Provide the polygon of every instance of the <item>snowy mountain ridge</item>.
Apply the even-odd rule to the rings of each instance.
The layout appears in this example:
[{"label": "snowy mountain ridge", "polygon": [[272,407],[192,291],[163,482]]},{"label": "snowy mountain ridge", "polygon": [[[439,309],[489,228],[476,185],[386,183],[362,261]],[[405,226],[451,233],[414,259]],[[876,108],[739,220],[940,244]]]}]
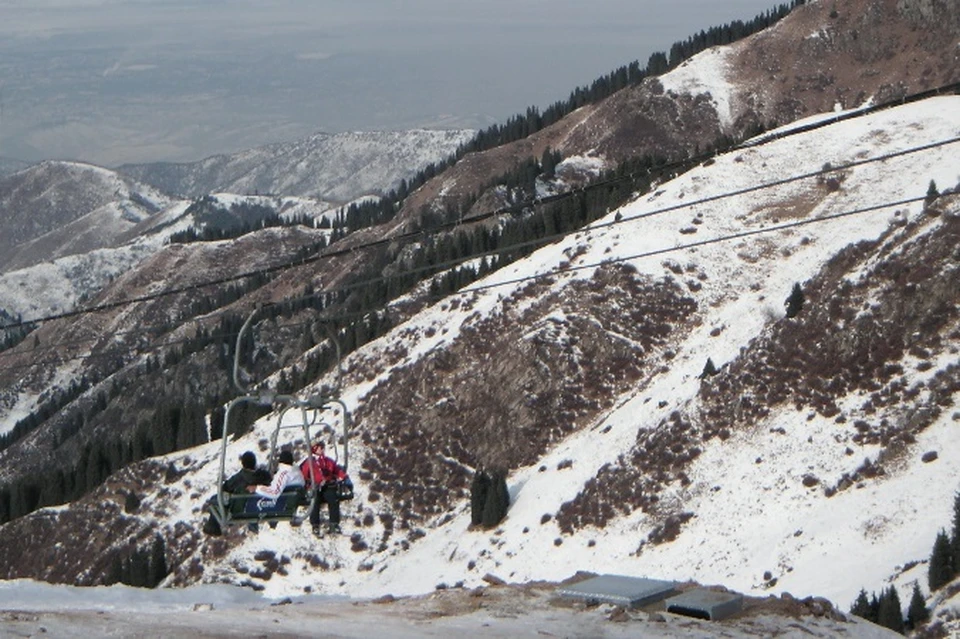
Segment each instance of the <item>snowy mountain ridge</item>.
[{"label": "snowy mountain ridge", "polygon": [[[189,222],[182,219],[172,228],[170,218],[180,216],[190,204],[189,198],[213,195],[213,200],[224,209],[242,203],[271,207],[284,217],[305,217],[317,221],[350,204],[377,197],[431,164],[442,162],[474,134],[470,131],[416,131],[318,134],[304,140],[277,144],[188,164],[129,165],[116,171],[83,163],[48,161],[24,169],[0,180],[0,210],[11,211],[0,222],[0,249],[7,249],[0,260],[0,308],[13,316],[40,317],[68,310],[79,300],[101,289],[106,283],[163,247],[172,233],[189,229]],[[176,198],[162,193],[183,193]]]},{"label": "snowy mountain ridge", "polygon": [[[147,549],[164,557],[163,586],[232,582],[277,597],[317,593],[358,597],[475,592],[501,580],[527,588],[604,571],[727,588],[747,595],[755,613],[803,600],[803,629],[829,637],[854,626],[813,627],[821,596],[846,611],[857,593],[896,585],[903,603],[916,584],[936,607],[936,623],[953,632],[957,615],[955,586],[929,593],[925,563],[937,531],[949,526],[957,479],[956,433],[960,327],[957,96],[943,95],[711,155],[695,167],[636,191],[590,224],[450,292],[448,269],[403,290],[400,278],[430,262],[421,249],[435,246],[450,270],[449,250],[472,218],[502,230],[516,217],[557,224],[561,213],[581,211],[600,190],[573,191],[556,209],[537,202],[498,216],[482,215],[525,194],[493,181],[525,158],[561,151],[556,180],[536,179],[541,196],[570,176],[615,167],[617,159],[657,149],[685,156],[725,126],[747,127],[750,114],[784,111],[825,118],[839,96],[845,109],[879,102],[897,73],[910,88],[918,70],[896,54],[870,91],[847,96],[847,86],[867,86],[875,37],[849,37],[849,24],[916,39],[901,14],[917,3],[852,2],[836,17],[821,3],[806,4],[777,26],[718,53],[709,49],[675,71],[709,78],[710,93],[682,94],[669,74],[617,92],[520,141],[467,156],[416,191],[386,222],[344,237],[324,260],[325,230],[301,226],[259,229],[233,239],[170,245],[114,280],[95,300],[104,310],[42,325],[28,340],[0,354],[4,424],[52,401],[55,390],[84,375],[96,384],[0,453],[0,516],[11,512],[0,546],[3,577],[90,584],[111,583]],[[200,533],[204,505],[218,483],[221,412],[206,410],[237,397],[228,370],[236,331],[254,307],[261,310],[242,351],[246,382],[263,392],[309,396],[336,378],[328,323],[355,318],[336,336],[346,345],[342,397],[353,413],[349,467],[358,495],[346,505],[345,537],[316,539],[306,526],[232,527],[223,538]],[[481,468],[506,470],[511,507],[496,528],[471,527],[470,481]],[[848,65],[814,67],[836,79],[837,97],[806,83],[815,73],[780,84],[748,81],[757,69],[806,56],[810,47]],[[227,467],[247,448],[265,456],[278,413],[241,416],[227,449]],[[449,235],[416,235],[430,212],[457,211],[456,197],[479,192]],[[208,283],[262,270],[274,275],[215,289]],[[784,301],[796,284],[805,296],[799,313],[786,314]],[[364,280],[403,292],[380,305]],[[954,13],[920,47],[948,42]],[[36,486],[29,473],[54,466],[53,480]],[[79,473],[56,460],[78,459]],[[724,629],[748,627],[749,615]],[[836,37],[806,38],[822,28]],[[38,354],[58,363],[40,368]]]},{"label": "snowy mountain ridge", "polygon": [[184,197],[196,197],[217,191],[245,194],[261,193],[320,198],[342,204],[365,195],[380,195],[398,186],[402,179],[409,179],[432,163],[440,163],[473,138],[474,130],[410,130],[395,132],[354,132],[338,134],[319,133],[301,140],[264,146],[232,154],[216,156],[191,163],[159,163],[120,166],[117,171]]},{"label": "snowy mountain ridge", "polygon": [[[349,507],[348,538],[315,540],[307,527],[280,526],[251,534],[238,529],[233,550],[223,556],[186,529],[196,560],[181,557],[181,566],[203,565],[203,581],[253,582],[274,597],[310,590],[364,597],[425,592],[444,585],[476,586],[489,573],[511,582],[564,579],[578,571],[610,572],[722,585],[753,596],[781,592],[822,595],[846,608],[859,590],[892,581],[901,588],[924,582],[923,565],[936,531],[948,523],[960,457],[955,453],[956,412],[944,411],[915,433],[915,440],[890,463],[883,442],[855,444],[858,416],[879,419],[856,393],[839,398],[843,422],[785,403],[732,429],[726,436],[699,438],[699,452],[682,463],[683,472],[660,487],[657,508],[629,510],[598,526],[587,522],[567,532],[562,513],[576,496],[669,431],[679,411],[697,424],[714,399],[700,373],[707,356],[728,372],[780,331],[795,325],[778,307],[793,282],[820,279],[843,248],[880,241],[846,277],[852,286],[871,280],[886,266],[870,255],[894,255],[938,235],[955,235],[960,217],[956,195],[944,196],[934,217],[921,205],[899,206],[741,239],[738,234],[774,223],[788,203],[806,202],[803,219],[814,220],[923,193],[927,177],[947,184],[958,172],[950,146],[843,171],[843,187],[835,192],[813,179],[719,200],[713,196],[757,183],[757,175],[801,175],[828,162],[838,167],[856,157],[874,157],[954,136],[960,127],[954,98],[939,98],[724,156],[659,188],[577,235],[543,249],[459,294],[462,303],[440,302],[346,359],[346,403],[362,413],[351,451],[354,469],[361,468],[392,429],[381,417],[378,390],[492,323],[535,312],[544,319],[510,340],[548,339],[564,345],[582,309],[568,293],[597,279],[623,256],[633,267],[625,275],[656,286],[683,287],[697,300],[694,314],[652,358],[665,362],[617,397],[596,419],[550,445],[535,461],[512,469],[509,482],[513,505],[495,531],[469,531],[469,502],[463,489],[451,488],[460,505],[392,535],[382,524],[390,511],[356,470],[358,497]],[[198,521],[216,482],[219,442],[158,458],[158,468],[178,469],[159,495],[145,495],[139,507],[163,530]],[[931,389],[937,376],[958,366],[955,340],[922,359],[903,359],[900,385]],[[110,508],[138,478],[126,470],[83,502],[99,509]],[[247,449],[261,450],[276,418],[267,417],[229,446],[229,460]],[[866,459],[887,468],[884,474],[828,496],[824,486],[856,473]],[[665,544],[648,541],[666,512],[687,513],[676,537]],[[566,266],[530,296],[531,278],[554,270]],[[657,209],[710,199],[709,211],[697,205],[657,216]],[[281,558],[282,574],[255,568],[268,558]],[[693,219],[699,246],[683,249]],[[197,578],[176,571],[171,583],[188,583]],[[947,319],[947,333],[957,330],[956,306]],[[668,257],[630,258],[667,249]],[[920,459],[928,450],[939,454],[933,463]],[[879,414],[893,417],[901,411],[892,405]],[[808,305],[828,305],[827,299],[808,299]],[[380,377],[365,377],[371,365]],[[46,515],[26,518],[38,525]]]}]

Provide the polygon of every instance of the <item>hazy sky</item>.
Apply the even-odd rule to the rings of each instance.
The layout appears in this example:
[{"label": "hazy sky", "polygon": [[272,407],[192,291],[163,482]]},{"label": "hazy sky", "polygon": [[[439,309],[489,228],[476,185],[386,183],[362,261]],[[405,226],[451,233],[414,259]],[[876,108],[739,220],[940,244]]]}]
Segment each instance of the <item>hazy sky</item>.
[{"label": "hazy sky", "polygon": [[478,128],[501,122],[533,105],[542,109],[569,96],[572,90],[637,59],[644,66],[650,54],[702,30],[738,19],[748,20],[779,3],[765,0],[445,0],[0,0],[0,155],[30,161],[49,158],[79,159],[105,165],[160,160],[187,161],[320,132],[447,127]]}]

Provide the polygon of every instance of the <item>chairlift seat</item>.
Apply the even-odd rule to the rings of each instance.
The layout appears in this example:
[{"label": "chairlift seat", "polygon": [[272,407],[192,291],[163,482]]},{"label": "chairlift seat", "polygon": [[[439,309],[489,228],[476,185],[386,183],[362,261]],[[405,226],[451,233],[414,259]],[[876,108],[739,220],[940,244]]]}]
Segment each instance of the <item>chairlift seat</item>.
[{"label": "chairlift seat", "polygon": [[307,493],[304,487],[286,488],[275,500],[253,493],[236,493],[227,495],[229,519],[237,521],[259,521],[288,520],[294,518],[299,507],[307,501]]}]

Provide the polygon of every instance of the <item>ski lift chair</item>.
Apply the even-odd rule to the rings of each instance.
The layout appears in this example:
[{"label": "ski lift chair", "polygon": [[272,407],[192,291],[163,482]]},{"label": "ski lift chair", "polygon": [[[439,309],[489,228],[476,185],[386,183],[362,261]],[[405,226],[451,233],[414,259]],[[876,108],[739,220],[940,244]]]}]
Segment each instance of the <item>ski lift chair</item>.
[{"label": "ski lift chair", "polygon": [[[221,441],[221,454],[217,497],[210,507],[211,513],[222,527],[234,522],[257,523],[261,522],[296,521],[299,508],[308,504],[308,513],[319,496],[316,488],[308,490],[303,487],[289,488],[274,500],[250,493],[233,494],[223,490],[229,437],[229,419],[232,409],[241,403],[248,402],[267,407],[282,408],[272,435],[269,462],[270,473],[276,473],[279,435],[281,430],[300,427],[303,432],[303,441],[308,451],[311,444],[311,427],[316,425],[320,411],[340,409],[343,432],[344,470],[347,466],[350,415],[345,403],[336,396],[339,389],[339,380],[335,389],[324,389],[324,393],[332,391],[332,396],[320,395],[304,400],[288,395],[278,395],[270,391],[252,394],[240,383],[239,355],[243,336],[252,323],[259,308],[255,308],[243,325],[237,337],[233,370],[234,384],[244,395],[235,398],[228,403],[224,414]],[[294,408],[300,408],[302,416],[301,425],[283,426],[283,420],[286,412]],[[339,363],[340,357],[339,343],[331,336]],[[307,416],[307,410],[314,411],[311,420]],[[316,486],[318,477],[311,483]]]},{"label": "ski lift chair", "polygon": [[[229,403],[225,412],[221,451],[218,495],[209,510],[223,527],[231,523],[252,523],[286,521],[297,523],[303,520],[298,517],[299,509],[306,506],[306,512],[310,512],[319,496],[315,488],[308,489],[302,486],[287,488],[275,500],[252,493],[229,493],[223,489],[226,470],[229,416],[232,408],[242,401],[254,401],[267,405],[283,405],[270,438],[269,468],[272,475],[277,469],[277,458],[281,449],[280,432],[291,429],[301,429],[304,444],[308,450],[312,441],[311,428],[317,425],[318,416],[322,411],[340,408],[343,425],[344,468],[346,464],[349,424],[349,414],[344,403],[338,399],[318,397],[302,400],[289,396],[273,396],[267,395],[254,398],[250,396],[237,398]],[[284,418],[287,412],[294,408],[300,408],[302,417],[301,423],[284,425]],[[333,430],[329,425],[323,424],[324,430]],[[315,478],[311,485],[316,486],[319,478]],[[314,414],[308,418],[308,411]]]}]

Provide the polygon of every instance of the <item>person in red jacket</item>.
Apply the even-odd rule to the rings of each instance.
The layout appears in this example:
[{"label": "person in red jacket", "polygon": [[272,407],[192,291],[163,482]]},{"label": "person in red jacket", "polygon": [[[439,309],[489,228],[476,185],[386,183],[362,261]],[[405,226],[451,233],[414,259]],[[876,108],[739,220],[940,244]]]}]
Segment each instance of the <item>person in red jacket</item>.
[{"label": "person in red jacket", "polygon": [[350,480],[345,471],[332,459],[325,455],[325,443],[319,440],[311,448],[311,455],[300,464],[300,468],[308,488],[316,485],[319,489],[319,499],[315,500],[309,516],[314,534],[320,535],[320,504],[321,500],[327,503],[329,519],[328,524],[328,533],[340,533],[340,504],[339,483],[343,482],[351,486]]}]

